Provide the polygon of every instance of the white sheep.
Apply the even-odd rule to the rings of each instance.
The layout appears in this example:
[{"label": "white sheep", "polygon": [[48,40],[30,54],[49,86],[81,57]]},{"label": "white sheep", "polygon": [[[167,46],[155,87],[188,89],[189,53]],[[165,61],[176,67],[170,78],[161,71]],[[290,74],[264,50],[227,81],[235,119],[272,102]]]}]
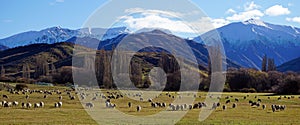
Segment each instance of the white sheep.
[{"label": "white sheep", "polygon": [[138,105],[137,108],[137,112],[140,112],[141,110],[141,106]]}]

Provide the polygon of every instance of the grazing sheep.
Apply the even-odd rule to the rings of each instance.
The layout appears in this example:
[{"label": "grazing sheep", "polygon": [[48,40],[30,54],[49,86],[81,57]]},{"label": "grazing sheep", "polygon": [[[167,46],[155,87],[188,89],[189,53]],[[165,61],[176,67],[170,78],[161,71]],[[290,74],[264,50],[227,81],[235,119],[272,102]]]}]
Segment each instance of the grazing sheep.
[{"label": "grazing sheep", "polygon": [[224,104],[222,108],[224,109],[222,110],[226,110],[226,106]]},{"label": "grazing sheep", "polygon": [[246,99],[246,96],[242,97],[245,99]]},{"label": "grazing sheep", "polygon": [[104,102],[106,103],[106,107],[109,108],[110,104],[110,102],[108,101]]},{"label": "grazing sheep", "polygon": [[170,104],[169,108],[170,107],[172,111],[175,111],[176,107],[175,105],[171,104]]},{"label": "grazing sheep", "polygon": [[131,105],[131,102],[128,102],[128,106],[130,109]]},{"label": "grazing sheep", "polygon": [[271,105],[272,111],[275,112],[276,110],[276,109],[275,105]]},{"label": "grazing sheep", "polygon": [[17,106],[19,103],[16,101],[15,100],[12,104],[13,106]]},{"label": "grazing sheep", "polygon": [[261,102],[261,99],[258,99],[257,102]]},{"label": "grazing sheep", "polygon": [[266,107],[266,105],[262,105],[262,106],[263,111]]},{"label": "grazing sheep", "polygon": [[71,96],[70,98],[71,100],[75,100],[75,96]]},{"label": "grazing sheep", "polygon": [[86,102],[86,107],[91,108],[95,107],[94,106],[94,104],[90,102],[88,102],[87,104]]},{"label": "grazing sheep", "polygon": [[3,104],[3,107],[9,107],[13,104],[11,102],[7,102]]},{"label": "grazing sheep", "polygon": [[22,108],[26,108],[26,103],[22,102],[21,106],[22,104]]},{"label": "grazing sheep", "polygon": [[34,108],[39,108],[40,107],[40,103],[35,103],[34,106]]},{"label": "grazing sheep", "polygon": [[162,103],[162,107],[166,107],[167,104],[166,103]]},{"label": "grazing sheep", "polygon": [[151,97],[149,100],[148,98],[148,102],[152,102],[152,101]]},{"label": "grazing sheep", "polygon": [[58,102],[57,105],[58,103],[58,107],[62,107],[62,102]]},{"label": "grazing sheep", "polygon": [[44,95],[44,98],[47,98],[47,95]]},{"label": "grazing sheep", "polygon": [[59,100],[62,100],[62,96],[59,96]]},{"label": "grazing sheep", "polygon": [[27,103],[26,106],[27,108],[31,108],[32,106],[32,104],[31,103]]},{"label": "grazing sheep", "polygon": [[143,98],[141,96],[140,101],[143,101]]},{"label": "grazing sheep", "polygon": [[3,95],[2,97],[8,99],[9,97],[7,95]]},{"label": "grazing sheep", "polygon": [[25,98],[28,99],[29,99],[29,95],[26,95]]},{"label": "grazing sheep", "polygon": [[193,106],[191,103],[189,106],[189,110],[190,110],[194,107]]},{"label": "grazing sheep", "polygon": [[237,106],[237,104],[235,103],[233,103],[232,108],[236,108]]},{"label": "grazing sheep", "polygon": [[219,101],[217,104],[217,107],[221,106],[220,105]]},{"label": "grazing sheep", "polygon": [[237,98],[234,99],[236,100],[234,101],[239,102],[239,99]]},{"label": "grazing sheep", "polygon": [[211,109],[216,109],[217,108],[217,104],[215,103],[214,102]]},{"label": "grazing sheep", "polygon": [[44,102],[40,102],[40,107],[44,107],[45,103],[44,105]]},{"label": "grazing sheep", "polygon": [[230,100],[226,100],[226,104],[230,103]]},{"label": "grazing sheep", "polygon": [[138,105],[137,108],[137,112],[140,112],[141,110],[141,106]]}]

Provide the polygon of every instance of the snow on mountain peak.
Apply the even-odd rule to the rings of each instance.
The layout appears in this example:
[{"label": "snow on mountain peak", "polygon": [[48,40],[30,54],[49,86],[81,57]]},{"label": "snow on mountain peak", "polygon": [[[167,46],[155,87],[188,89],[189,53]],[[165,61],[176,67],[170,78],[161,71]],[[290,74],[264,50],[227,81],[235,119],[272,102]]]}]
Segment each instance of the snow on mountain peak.
[{"label": "snow on mountain peak", "polygon": [[268,27],[269,29],[269,27],[264,21],[257,19],[250,18],[252,19],[247,20],[243,22],[242,23],[246,25],[252,24],[255,25],[259,26]]}]

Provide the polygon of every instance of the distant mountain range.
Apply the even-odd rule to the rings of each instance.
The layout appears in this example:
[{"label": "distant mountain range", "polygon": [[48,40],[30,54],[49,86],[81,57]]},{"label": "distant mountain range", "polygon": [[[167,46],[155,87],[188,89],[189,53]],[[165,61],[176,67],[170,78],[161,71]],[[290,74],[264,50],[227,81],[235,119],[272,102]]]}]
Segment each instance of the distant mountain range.
[{"label": "distant mountain range", "polygon": [[[260,69],[261,67],[262,58],[265,54],[270,58],[274,58],[276,66],[288,61],[300,57],[300,29],[295,27],[290,26],[276,25],[264,22],[260,20],[251,19],[246,21],[242,22],[231,23],[231,24],[216,29],[219,33],[223,43],[226,52],[226,56],[231,59],[235,61],[239,64],[245,67],[248,67]],[[202,42],[200,37],[198,37],[193,40],[200,42]],[[213,32],[211,31],[204,34],[202,36],[208,35]]]},{"label": "distant mountain range", "polygon": [[[263,55],[267,55],[269,58],[273,58],[278,66],[284,63],[300,57],[300,29],[295,27],[290,26],[276,25],[259,20],[252,19],[242,22],[232,23],[217,29],[222,40],[228,61],[230,64],[238,66],[260,69]],[[125,27],[121,27],[109,29],[96,28],[94,29],[85,28],[83,29],[73,30],[57,27],[53,27],[39,31],[31,31],[22,33],[6,38],[0,40],[0,50],[5,50],[11,48],[33,44],[42,43],[52,44],[55,43],[64,42],[77,43],[84,46],[95,49],[104,49],[109,50],[116,46],[122,39],[133,34]],[[212,33],[214,31],[210,31],[201,35],[191,40],[182,39],[189,44],[197,57],[198,61],[207,66],[207,61],[208,53],[204,51],[206,48],[201,38]],[[158,32],[159,30],[151,29],[143,29],[142,31],[135,33],[140,35],[154,31]],[[163,37],[175,37],[169,31],[165,31],[163,32],[159,32]]]},{"label": "distant mountain range", "polygon": [[24,46],[32,44],[44,43],[51,44],[60,42],[64,42],[72,38],[72,37],[76,37],[80,38],[87,37],[94,38],[99,40],[103,40],[112,38],[117,36],[120,34],[129,32],[126,27],[120,27],[107,29],[101,28],[86,28],[74,30],[58,27],[52,27],[39,31],[31,31],[18,34],[12,36],[7,38],[1,39],[0,40],[0,50],[3,50],[8,48],[12,48],[20,46]]}]

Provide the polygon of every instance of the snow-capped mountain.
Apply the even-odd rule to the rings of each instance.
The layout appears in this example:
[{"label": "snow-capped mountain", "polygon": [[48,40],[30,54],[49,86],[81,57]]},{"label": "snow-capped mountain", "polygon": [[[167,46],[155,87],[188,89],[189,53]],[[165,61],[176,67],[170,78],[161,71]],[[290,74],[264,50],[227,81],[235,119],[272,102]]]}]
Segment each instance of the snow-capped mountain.
[{"label": "snow-capped mountain", "polygon": [[63,42],[73,37],[88,37],[95,38],[99,40],[101,40],[110,39],[115,37],[122,33],[129,32],[126,27],[120,27],[108,29],[98,28],[86,28],[74,30],[58,27],[53,27],[38,31],[31,31],[18,34],[12,36],[7,38],[1,39],[0,40],[0,45],[6,47],[11,48],[33,44],[42,43],[46,43],[51,44],[59,42]]},{"label": "snow-capped mountain", "polygon": [[[216,29],[218,31],[223,43],[227,57],[246,67],[250,67],[260,69],[261,67],[262,57],[266,54],[270,58],[274,58],[276,64],[279,65],[290,60],[295,58],[300,57],[300,29],[295,27],[290,26],[276,25],[264,22],[260,20],[252,19],[246,21],[233,23],[227,25]],[[201,37],[197,37],[193,40],[201,42]],[[209,31],[202,36],[209,35],[213,31]]]}]

